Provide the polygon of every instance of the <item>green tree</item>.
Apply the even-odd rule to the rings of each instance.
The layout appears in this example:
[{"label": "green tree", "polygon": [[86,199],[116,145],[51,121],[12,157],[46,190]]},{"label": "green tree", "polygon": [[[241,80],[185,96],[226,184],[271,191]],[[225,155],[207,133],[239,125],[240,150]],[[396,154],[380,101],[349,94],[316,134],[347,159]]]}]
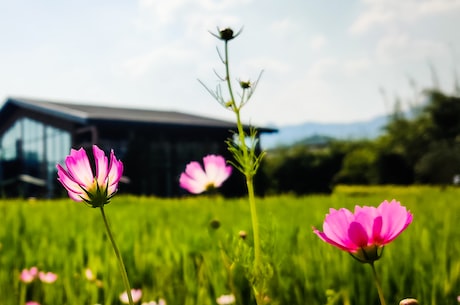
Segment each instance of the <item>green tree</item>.
[{"label": "green tree", "polygon": [[444,140],[451,144],[458,140],[460,133],[460,97],[446,95],[439,91],[428,91],[429,104],[426,106],[425,111],[432,123],[429,129],[430,135],[434,141]]},{"label": "green tree", "polygon": [[409,117],[397,108],[386,127],[386,133],[376,141],[379,148],[378,169],[380,183],[408,183],[412,182],[427,183],[447,183],[452,181],[452,175],[458,172],[455,158],[460,133],[460,98],[446,95],[438,90],[428,90],[424,92],[427,103],[420,109],[412,109],[413,116]]},{"label": "green tree", "polygon": [[371,143],[366,143],[358,147],[357,147],[348,152],[344,158],[341,170],[334,178],[334,184],[374,184],[378,182],[376,168],[377,152],[374,145]]},{"label": "green tree", "polygon": [[330,144],[326,147],[318,147],[299,144],[289,147],[280,148],[269,151],[262,165],[262,171],[266,176],[270,178],[269,193],[292,193],[299,195],[313,193],[329,193],[333,190],[331,183],[333,178],[337,173],[340,170],[344,153],[337,149],[338,145]]}]

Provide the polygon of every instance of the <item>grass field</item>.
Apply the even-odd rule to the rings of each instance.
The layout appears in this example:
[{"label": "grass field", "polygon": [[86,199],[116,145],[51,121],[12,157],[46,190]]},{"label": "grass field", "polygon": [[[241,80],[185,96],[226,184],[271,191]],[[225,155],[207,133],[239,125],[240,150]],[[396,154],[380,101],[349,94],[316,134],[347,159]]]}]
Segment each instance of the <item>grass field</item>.
[{"label": "grass field", "polygon": [[[312,225],[321,228],[324,217],[330,207],[346,207],[352,209],[355,204],[377,206],[381,201],[395,199],[410,209],[414,216],[414,221],[403,234],[386,247],[382,258],[376,264],[388,304],[397,304],[403,297],[415,297],[424,305],[458,304],[457,297],[460,293],[460,189],[428,187],[338,187],[331,196],[283,196],[259,198],[257,202],[264,252],[272,264],[270,288],[271,304],[352,304],[357,305],[378,304],[378,298],[369,266],[361,264],[345,253],[325,243],[312,233]],[[144,302],[164,297],[168,305],[199,305],[216,304],[216,298],[224,294],[235,293],[238,304],[253,304],[250,287],[244,275],[244,268],[251,242],[251,230],[249,208],[246,199],[226,199],[219,197],[193,197],[178,199],[164,199],[123,196],[117,196],[105,209],[124,259],[132,287],[142,289]],[[1,218],[0,241],[0,305],[18,305],[25,294],[25,299],[39,301],[42,305],[119,304],[118,296],[124,289],[113,252],[107,239],[99,210],[65,199],[49,201],[6,200],[0,201]],[[33,267],[58,274],[58,280],[50,285],[37,281],[26,285],[18,280],[21,269]],[[85,276],[85,268],[90,268],[99,281],[89,281]],[[239,237],[239,231],[249,232],[245,241]],[[216,221],[220,223],[219,229],[213,229],[209,224]],[[229,265],[235,263],[230,274]]]}]

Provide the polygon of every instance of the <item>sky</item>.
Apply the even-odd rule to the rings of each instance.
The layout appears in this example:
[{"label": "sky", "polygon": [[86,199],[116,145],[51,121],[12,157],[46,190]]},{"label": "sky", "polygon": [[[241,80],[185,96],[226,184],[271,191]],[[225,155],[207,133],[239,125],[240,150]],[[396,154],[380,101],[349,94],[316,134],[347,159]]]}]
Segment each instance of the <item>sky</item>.
[{"label": "sky", "polygon": [[9,97],[24,97],[63,102],[184,112],[232,121],[234,115],[215,101],[198,80],[213,90],[221,83],[216,74],[223,75],[224,68],[216,49],[223,51],[223,43],[209,33],[229,27],[236,31],[243,29],[240,35],[229,43],[229,59],[232,81],[245,80],[255,81],[262,70],[262,76],[251,100],[242,110],[242,120],[256,125],[283,126],[309,122],[342,123],[368,120],[391,112],[397,99],[404,107],[421,102],[421,90],[435,86],[447,94],[453,94],[456,76],[460,71],[460,0],[149,0],[65,0],[19,0],[0,2],[0,99],[2,103]]}]

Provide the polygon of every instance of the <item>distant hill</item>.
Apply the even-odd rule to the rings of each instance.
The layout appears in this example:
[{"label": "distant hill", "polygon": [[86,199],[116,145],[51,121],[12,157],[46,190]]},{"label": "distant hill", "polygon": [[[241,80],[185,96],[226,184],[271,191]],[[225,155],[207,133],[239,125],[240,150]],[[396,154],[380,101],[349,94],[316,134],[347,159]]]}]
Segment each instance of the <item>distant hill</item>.
[{"label": "distant hill", "polygon": [[316,123],[312,122],[295,125],[278,126],[270,126],[278,129],[278,133],[268,134],[261,134],[261,144],[262,148],[267,149],[273,148],[279,146],[284,146],[291,145],[304,139],[316,136],[327,137],[344,140],[347,139],[373,139],[382,134],[383,128],[388,121],[388,116],[381,116],[367,121],[348,123]]}]

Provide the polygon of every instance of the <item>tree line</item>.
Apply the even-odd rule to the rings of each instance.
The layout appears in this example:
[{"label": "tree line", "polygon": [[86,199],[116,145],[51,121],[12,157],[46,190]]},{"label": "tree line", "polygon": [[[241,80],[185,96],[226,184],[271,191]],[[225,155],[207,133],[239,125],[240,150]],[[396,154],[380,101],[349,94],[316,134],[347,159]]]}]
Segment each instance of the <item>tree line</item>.
[{"label": "tree line", "polygon": [[313,193],[329,193],[336,184],[359,184],[363,185],[392,184],[397,185],[426,184],[445,185],[460,182],[460,172],[460,92],[450,95],[437,90],[428,90],[423,93],[424,99],[423,105],[413,105],[409,111],[403,111],[397,102],[380,137],[372,140],[341,140],[327,139],[322,143],[309,144],[302,142],[286,147],[280,147],[268,151],[258,175],[257,182],[260,192],[266,194],[292,193],[299,195]]}]

